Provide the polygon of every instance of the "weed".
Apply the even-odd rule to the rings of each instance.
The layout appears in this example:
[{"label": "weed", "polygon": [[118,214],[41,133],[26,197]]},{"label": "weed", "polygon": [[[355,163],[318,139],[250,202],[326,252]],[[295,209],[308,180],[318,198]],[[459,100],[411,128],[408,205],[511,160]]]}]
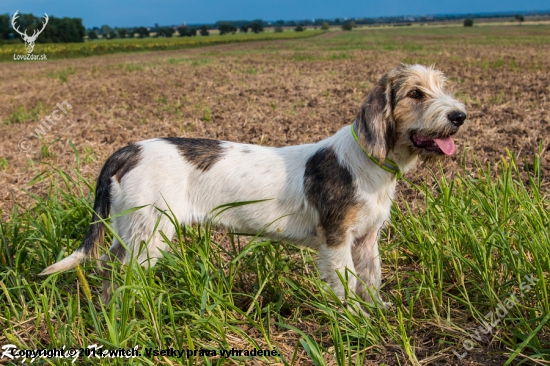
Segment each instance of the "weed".
[{"label": "weed", "polygon": [[53,78],[58,78],[62,84],[68,81],[68,77],[76,73],[76,69],[70,66],[62,70],[55,72],[51,72],[47,74],[47,76]]},{"label": "weed", "polygon": [[212,62],[212,60],[210,59],[193,59],[191,63],[192,66],[196,66],[205,65]]},{"label": "weed", "polygon": [[18,106],[16,110],[10,114],[6,121],[4,119],[4,124],[10,125],[16,123],[22,123],[32,121],[37,121],[40,115],[44,113],[44,107],[42,102],[38,102],[35,108],[28,109],[23,106]]},{"label": "weed", "polygon": [[86,164],[92,163],[92,162],[96,161],[96,159],[95,152],[93,148],[89,146],[85,146],[84,149],[84,153],[85,155],[83,161]]},{"label": "weed", "polygon": [[177,64],[185,62],[190,62],[190,60],[186,58],[182,58],[174,59],[176,58],[167,59],[170,64]]},{"label": "weed", "polygon": [[504,95],[504,91],[501,91],[498,95],[494,95],[490,96],[489,101],[492,104],[498,105],[502,104],[503,99],[505,94]]},{"label": "weed", "polygon": [[482,62],[482,67],[485,69],[498,69],[503,67],[504,65],[504,60],[501,58],[499,58],[499,59],[492,61],[487,60]]},{"label": "weed", "polygon": [[48,144],[43,138],[40,138],[39,140],[41,144],[40,149],[40,158],[45,159],[53,156],[50,151],[50,147],[61,139],[61,137],[59,137],[52,142]]},{"label": "weed", "polygon": [[334,53],[329,56],[328,59],[333,60],[347,59],[351,58],[351,56],[344,52],[340,53]]},{"label": "weed", "polygon": [[131,72],[135,71],[139,71],[143,70],[143,66],[138,64],[124,64],[123,67],[126,71]]},{"label": "weed", "polygon": [[203,110],[203,115],[202,119],[207,122],[210,122],[211,120],[211,110],[209,106],[205,106]]},{"label": "weed", "polygon": [[184,58],[172,58],[167,61],[171,64],[174,64],[187,63],[193,66],[196,66],[205,65],[212,62],[212,60],[211,59],[203,58],[196,59]]},{"label": "weed", "polygon": [[303,53],[298,53],[293,55],[292,54],[291,59],[294,61],[313,61],[318,60],[318,58],[312,55]]}]

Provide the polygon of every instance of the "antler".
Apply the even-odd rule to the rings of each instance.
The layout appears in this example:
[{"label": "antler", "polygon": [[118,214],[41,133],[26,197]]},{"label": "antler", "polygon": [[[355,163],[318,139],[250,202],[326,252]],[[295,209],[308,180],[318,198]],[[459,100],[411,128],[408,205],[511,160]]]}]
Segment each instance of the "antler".
[{"label": "antler", "polygon": [[49,19],[46,13],[45,12],[44,18],[45,16],[45,22],[43,22],[43,26],[41,30],[37,31],[36,29],[34,30],[32,36],[29,37],[29,39],[36,40],[36,39],[40,33],[44,30],[47,24]]},{"label": "antler", "polygon": [[49,19],[46,13],[44,14],[45,22],[43,22],[43,26],[41,30],[39,32],[38,30],[37,36],[44,30],[47,24]]},{"label": "antler", "polygon": [[28,37],[28,36],[25,31],[25,33],[20,32],[18,28],[20,28],[15,26],[15,20],[20,16],[16,15],[18,14],[18,11],[16,11],[13,16],[12,19],[12,26],[14,30],[22,36],[24,37]]},{"label": "antler", "polygon": [[40,33],[44,30],[48,22],[49,18],[45,12],[44,19],[45,17],[45,22],[43,22],[43,26],[41,30],[40,31],[34,30],[32,36],[28,36],[28,35],[25,30],[23,34],[20,30],[19,32],[19,27],[16,27],[15,22],[16,19],[19,18],[18,13],[18,11],[16,11],[13,16],[12,19],[12,26],[14,30],[26,39],[32,40],[36,40],[36,39]]}]

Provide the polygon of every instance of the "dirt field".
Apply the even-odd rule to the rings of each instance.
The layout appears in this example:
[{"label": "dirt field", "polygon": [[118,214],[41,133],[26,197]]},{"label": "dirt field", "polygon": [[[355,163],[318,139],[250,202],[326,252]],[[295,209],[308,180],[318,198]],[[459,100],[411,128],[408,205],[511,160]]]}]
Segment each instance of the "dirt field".
[{"label": "dirt field", "polygon": [[[481,165],[498,163],[507,149],[522,156],[532,156],[541,145],[545,149],[541,160],[548,188],[550,165],[550,26],[514,26],[505,27],[461,28],[368,29],[349,32],[330,32],[318,37],[300,40],[235,44],[180,51],[112,55],[46,62],[13,62],[1,64],[0,77],[3,92],[0,96],[0,207],[3,219],[7,220],[15,205],[27,206],[32,200],[26,191],[28,182],[49,164],[68,170],[75,166],[75,155],[69,142],[79,151],[83,174],[95,180],[105,159],[122,146],[144,139],[163,136],[203,137],[274,146],[281,146],[312,142],[325,138],[353,121],[361,102],[375,82],[386,72],[401,62],[433,64],[445,72],[458,98],[466,104],[469,113],[466,127],[456,139],[458,153],[443,162],[445,174],[451,175],[462,165],[473,166],[472,154]],[[40,141],[32,137],[42,120],[56,110],[59,102],[67,111]],[[500,365],[502,358],[481,353],[468,359],[470,365]],[[425,363],[446,364],[442,355],[432,353],[432,344],[426,342]],[[372,362],[393,364],[393,351],[390,347]],[[422,164],[416,172],[407,176],[414,181],[422,180],[428,168]],[[410,193],[399,183],[399,200],[407,199]],[[435,342],[437,335],[428,337],[419,330],[417,335]],[[29,190],[39,195],[44,194],[37,186]]]},{"label": "dirt field", "polygon": [[[42,169],[40,162],[52,163],[66,169],[73,167],[75,158],[69,140],[75,145],[83,158],[85,174],[95,178],[104,160],[118,148],[138,140],[161,136],[203,137],[277,146],[312,142],[326,137],[352,121],[372,85],[387,71],[401,62],[434,64],[445,72],[459,98],[466,103],[469,113],[467,127],[456,140],[459,150],[453,159],[445,163],[451,172],[462,155],[474,152],[481,163],[497,162],[507,149],[520,154],[534,154],[540,141],[548,149],[550,126],[549,107],[550,26],[509,26],[467,30],[452,28],[402,30],[396,29],[355,31],[351,33],[331,32],[313,39],[225,45],[190,50],[114,55],[48,62],[13,62],[1,64],[0,79],[4,92],[0,97],[1,172],[0,185],[0,207],[5,218],[15,203],[26,203],[25,184]],[[40,141],[30,136],[39,126],[44,117],[50,115],[65,100],[72,108]],[[550,157],[545,153],[543,163],[547,172]]]}]

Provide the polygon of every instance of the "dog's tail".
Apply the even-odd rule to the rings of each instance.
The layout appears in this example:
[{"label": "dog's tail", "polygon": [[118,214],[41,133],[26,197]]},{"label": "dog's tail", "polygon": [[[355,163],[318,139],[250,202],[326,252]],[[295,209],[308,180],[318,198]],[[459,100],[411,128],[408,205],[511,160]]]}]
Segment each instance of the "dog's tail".
[{"label": "dog's tail", "polygon": [[46,275],[71,269],[75,267],[82,262],[89,256],[97,258],[99,244],[103,242],[105,225],[101,220],[106,219],[110,213],[111,203],[111,179],[114,175],[118,181],[139,162],[140,146],[133,144],[125,147],[119,150],[109,157],[103,167],[98,178],[96,188],[96,194],[94,204],[94,212],[92,216],[92,222],[81,244],[72,254],[60,261],[44,269],[39,275]]}]

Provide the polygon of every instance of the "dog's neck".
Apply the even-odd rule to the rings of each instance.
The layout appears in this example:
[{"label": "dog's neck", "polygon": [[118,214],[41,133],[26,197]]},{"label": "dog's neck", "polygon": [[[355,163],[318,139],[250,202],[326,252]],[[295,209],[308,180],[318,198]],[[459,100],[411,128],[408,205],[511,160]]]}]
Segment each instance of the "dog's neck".
[{"label": "dog's neck", "polygon": [[366,179],[370,181],[374,179],[389,184],[396,181],[396,174],[383,169],[379,164],[371,160],[355,140],[350,130],[349,125],[340,130],[334,135],[320,142],[322,145],[329,146],[335,150],[341,163],[351,169],[359,179]]},{"label": "dog's neck", "polygon": [[416,164],[418,160],[418,154],[410,151],[410,149],[406,146],[401,147],[397,146],[390,150],[387,157],[391,160],[398,165],[402,173],[405,173],[411,170]]},{"label": "dog's neck", "polygon": [[355,120],[351,126],[351,133],[354,138],[356,142],[363,151],[368,158],[377,165],[384,170],[390,173],[395,174],[397,181],[402,176],[402,172],[398,165],[389,158],[382,160],[378,159],[373,155],[368,152],[362,144],[357,135],[357,128]]},{"label": "dog's neck", "polygon": [[385,171],[390,178],[394,178],[398,180],[402,175],[413,167],[417,161],[418,155],[410,150],[407,146],[396,146],[391,150],[389,152],[385,160],[381,161],[367,152],[364,146],[362,146],[360,141],[357,136],[357,132],[355,123],[350,126],[350,134],[347,136],[344,132],[344,139],[346,144],[349,143],[346,137],[352,136],[356,144],[364,154],[359,154],[361,160],[370,160],[371,164],[366,163],[372,167],[376,166],[381,170]]}]

